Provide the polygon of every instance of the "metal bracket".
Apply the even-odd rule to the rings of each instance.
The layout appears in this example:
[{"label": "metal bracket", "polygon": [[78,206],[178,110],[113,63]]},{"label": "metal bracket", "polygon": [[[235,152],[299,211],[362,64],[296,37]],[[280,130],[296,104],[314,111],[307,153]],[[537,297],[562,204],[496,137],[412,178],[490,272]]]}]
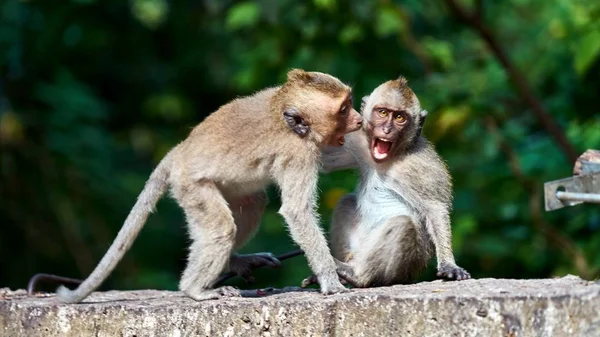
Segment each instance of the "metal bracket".
[{"label": "metal bracket", "polygon": [[544,183],[545,205],[546,211],[556,210],[567,206],[571,206],[579,204],[583,202],[600,203],[600,163],[595,163],[587,161],[582,161],[582,175]]}]

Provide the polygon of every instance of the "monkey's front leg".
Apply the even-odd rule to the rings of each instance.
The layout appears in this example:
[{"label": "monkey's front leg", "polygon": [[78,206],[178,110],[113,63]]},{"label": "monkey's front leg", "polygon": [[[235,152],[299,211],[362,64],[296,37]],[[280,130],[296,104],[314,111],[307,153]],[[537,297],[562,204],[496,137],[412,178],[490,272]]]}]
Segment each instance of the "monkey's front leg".
[{"label": "monkey's front leg", "polygon": [[340,283],[336,270],[336,264],[327,244],[325,237],[319,225],[316,210],[316,200],[318,172],[315,165],[315,171],[307,172],[302,176],[289,174],[281,177],[280,182],[282,205],[280,212],[288,225],[291,236],[304,252],[311,269],[319,281],[321,294],[331,294],[349,291]]},{"label": "monkey's front leg", "polygon": [[450,221],[448,211],[442,204],[431,209],[426,219],[426,224],[427,230],[435,246],[437,262],[437,277],[449,280],[463,280],[471,278],[470,274],[464,269],[456,265],[451,246],[451,234]]},{"label": "monkey's front leg", "polygon": [[[323,234],[318,226],[315,211],[311,209],[301,209],[298,211],[292,211],[282,206],[281,213],[288,223],[290,228],[290,233],[294,240],[300,247],[304,251],[310,267],[319,281],[321,294],[333,294],[347,291],[338,278],[335,261],[330,252]],[[297,224],[292,223],[299,220]]]}]

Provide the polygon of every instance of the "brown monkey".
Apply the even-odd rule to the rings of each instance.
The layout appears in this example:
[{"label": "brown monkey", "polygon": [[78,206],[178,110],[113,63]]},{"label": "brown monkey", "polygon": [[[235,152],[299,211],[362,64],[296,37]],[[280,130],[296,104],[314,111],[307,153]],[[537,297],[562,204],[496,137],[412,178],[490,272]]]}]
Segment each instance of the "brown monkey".
[{"label": "brown monkey", "polygon": [[288,73],[287,81],[281,86],[260,91],[251,96],[237,99],[221,107],[193,129],[188,138],[171,150],[154,170],[115,240],[92,274],[74,291],[61,286],[57,292],[61,301],[71,303],[80,302],[102,283],[132,244],[160,197],[170,188],[173,196],[185,212],[191,243],[187,266],[182,276],[179,287],[186,294],[197,301],[225,296],[239,296],[239,291],[231,286],[212,289],[220,273],[227,270],[243,275],[253,267],[260,265],[276,265],[280,262],[270,254],[232,255],[233,250],[244,244],[256,230],[267,201],[264,189],[272,181],[280,187],[282,203],[280,212],[288,225],[292,238],[306,253],[308,263],[322,285],[321,293],[328,294],[345,291],[336,274],[336,262],[330,252],[319,224],[315,206],[316,200],[319,162],[322,148],[328,146],[341,146],[344,142],[344,134],[360,129],[361,117],[352,107],[351,89],[336,78],[326,74],[295,69]]},{"label": "brown monkey", "polygon": [[[348,263],[355,273],[355,279],[348,282],[358,287],[382,286],[413,281],[422,271],[436,250],[438,277],[460,280],[471,278],[469,273],[456,265],[451,246],[451,234],[449,214],[452,196],[451,179],[445,164],[428,141],[420,134],[427,112],[421,109],[419,101],[403,77],[396,80],[385,82],[374,90],[370,96],[363,98],[362,110],[364,121],[363,131],[348,135],[346,145],[343,149],[332,149],[324,154],[322,168],[326,171],[359,166],[361,175],[356,194],[349,194],[343,197],[334,210],[331,227],[331,243],[333,256]],[[303,281],[303,287],[316,281],[313,276]]]}]

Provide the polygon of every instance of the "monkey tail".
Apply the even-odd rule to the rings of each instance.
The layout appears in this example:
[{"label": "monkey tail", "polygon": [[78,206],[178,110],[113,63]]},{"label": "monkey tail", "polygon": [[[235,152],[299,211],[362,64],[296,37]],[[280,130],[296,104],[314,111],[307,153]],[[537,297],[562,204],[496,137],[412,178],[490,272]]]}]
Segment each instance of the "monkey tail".
[{"label": "monkey tail", "polygon": [[144,225],[149,215],[154,209],[156,204],[168,188],[168,180],[174,151],[172,149],[159,164],[150,176],[120,231],[106,253],[91,274],[75,290],[71,290],[63,286],[59,287],[56,292],[60,301],[66,303],[79,303],[93,291],[98,288],[113,270],[128,250]]}]

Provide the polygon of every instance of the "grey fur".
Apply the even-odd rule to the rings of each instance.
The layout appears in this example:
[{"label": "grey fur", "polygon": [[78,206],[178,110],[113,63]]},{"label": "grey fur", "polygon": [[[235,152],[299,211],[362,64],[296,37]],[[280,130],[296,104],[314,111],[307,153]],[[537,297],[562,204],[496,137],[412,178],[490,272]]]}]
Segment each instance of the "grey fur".
[{"label": "grey fur", "polygon": [[[356,194],[348,194],[340,200],[333,213],[330,237],[334,257],[346,262],[353,268],[356,278],[355,286],[363,287],[388,285],[413,281],[422,271],[435,252],[439,277],[458,280],[470,278],[469,273],[456,265],[451,246],[450,212],[452,200],[451,178],[446,165],[431,145],[419,132],[427,112],[421,109],[418,99],[404,83],[399,90],[397,81],[389,81],[376,88],[373,93],[364,99],[362,106],[365,121],[362,131],[348,135],[345,148],[328,148],[322,159],[324,172],[355,167],[360,168],[361,175]],[[374,106],[390,106],[399,111],[407,111],[413,118],[412,123],[400,134],[395,152],[383,162],[373,161],[370,151],[369,127]],[[309,278],[303,284],[311,283]]]}]

